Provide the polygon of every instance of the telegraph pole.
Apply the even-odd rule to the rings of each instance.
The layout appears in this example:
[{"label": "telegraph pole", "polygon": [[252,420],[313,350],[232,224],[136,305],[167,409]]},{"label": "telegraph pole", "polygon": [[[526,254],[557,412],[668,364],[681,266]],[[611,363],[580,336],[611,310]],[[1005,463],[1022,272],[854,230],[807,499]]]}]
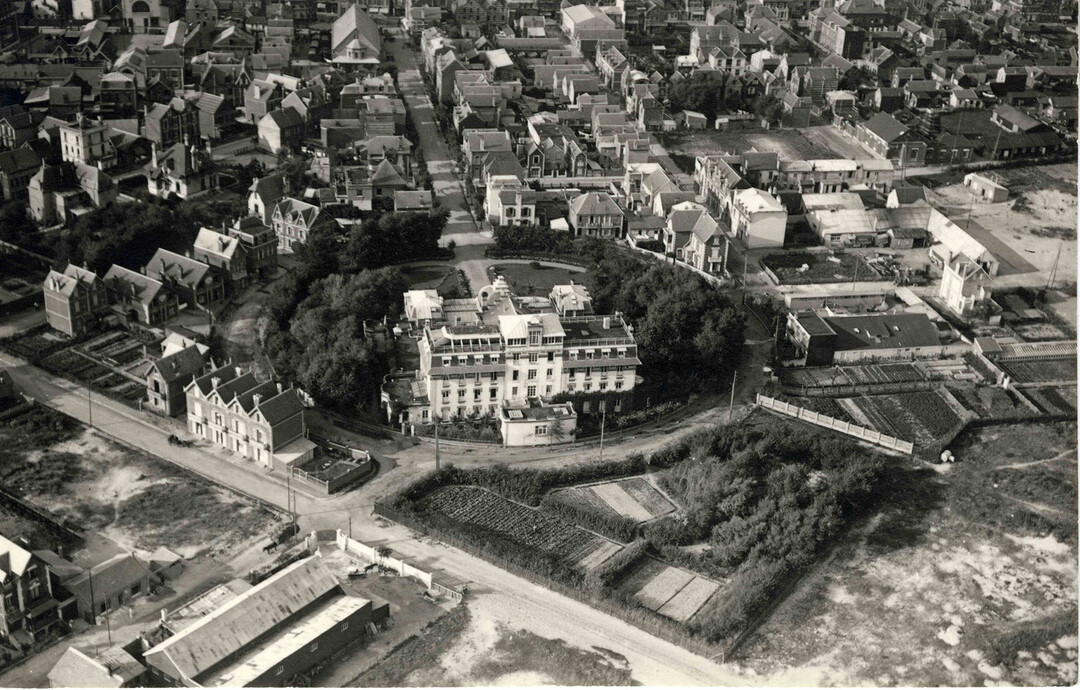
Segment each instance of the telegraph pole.
[{"label": "telegraph pole", "polygon": [[1052,289],[1055,281],[1058,269],[1063,240],[1059,240],[1059,244],[1056,255],[1054,264],[1048,278],[1047,289]]},{"label": "telegraph pole", "polygon": [[440,454],[439,431],[439,426],[438,419],[435,419],[434,425],[435,433],[435,467],[437,471],[440,469]]},{"label": "telegraph pole", "polygon": [[602,409],[602,416],[600,432],[600,462],[603,463],[604,437],[605,426],[606,418],[606,403]]},{"label": "telegraph pole", "polygon": [[733,374],[733,378],[731,386],[729,404],[729,416],[728,418],[729,424],[733,417],[733,404],[734,394],[737,377],[737,370]]},{"label": "telegraph pole", "polygon": [[88,413],[88,418],[89,426],[93,429],[92,412],[92,392],[90,387],[88,383],[87,387]]}]

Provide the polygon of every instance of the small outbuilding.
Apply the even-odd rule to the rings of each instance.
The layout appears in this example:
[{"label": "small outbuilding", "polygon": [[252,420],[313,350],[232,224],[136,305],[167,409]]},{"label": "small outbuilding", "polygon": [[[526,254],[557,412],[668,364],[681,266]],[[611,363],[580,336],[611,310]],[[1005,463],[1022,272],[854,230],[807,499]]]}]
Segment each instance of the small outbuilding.
[{"label": "small outbuilding", "polygon": [[681,127],[694,130],[701,129],[706,129],[708,125],[708,119],[703,113],[687,110],[685,110],[677,115],[678,123]]},{"label": "small outbuilding", "polygon": [[964,178],[964,185],[970,188],[981,201],[989,203],[1000,203],[1008,200],[1009,192],[1007,185],[1001,176],[991,172],[970,172]]}]

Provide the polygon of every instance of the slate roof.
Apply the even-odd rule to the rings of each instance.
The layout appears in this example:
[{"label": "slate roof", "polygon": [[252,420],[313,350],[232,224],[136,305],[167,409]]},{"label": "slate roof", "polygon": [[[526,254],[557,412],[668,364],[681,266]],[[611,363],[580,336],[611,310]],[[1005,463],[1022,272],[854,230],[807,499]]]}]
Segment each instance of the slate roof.
[{"label": "slate roof", "polygon": [[589,192],[578,196],[571,200],[569,207],[572,212],[579,215],[622,215],[622,211],[607,192]]},{"label": "slate roof", "polygon": [[271,204],[275,203],[283,197],[284,182],[283,175],[279,173],[274,173],[254,180],[248,190],[251,193],[259,195],[262,199],[264,203]]},{"label": "slate roof", "polygon": [[86,573],[65,582],[63,586],[71,592],[82,599],[90,602],[91,594],[90,576],[93,578],[92,588],[94,601],[99,602],[128,590],[135,584],[149,577],[149,570],[131,554],[121,553],[91,568],[90,573]]},{"label": "slate roof", "polygon": [[119,282],[127,285],[122,289],[127,293],[131,293],[138,297],[139,301],[144,304],[150,304],[163,288],[163,284],[159,281],[139,273],[115,264],[110,267],[104,279],[107,284],[114,285]]},{"label": "slate roof", "polygon": [[298,111],[290,106],[285,108],[272,111],[267,114],[260,123],[260,125],[268,119],[281,130],[290,128],[303,126],[303,119]]},{"label": "slate roof", "polygon": [[199,284],[210,270],[210,266],[203,262],[163,249],[158,249],[146,265],[146,271],[148,276],[161,280],[164,275],[178,282],[192,288]]},{"label": "slate roof", "polygon": [[209,395],[213,388],[213,379],[218,378],[223,382],[227,382],[236,378],[240,375],[237,371],[236,367],[230,366],[224,366],[210,372],[193,380],[193,385],[197,386],[203,396]]},{"label": "slate roof", "polygon": [[372,184],[386,186],[399,185],[406,186],[408,184],[390,161],[384,158],[378,165],[371,175],[371,180]]},{"label": "slate roof", "polygon": [[173,354],[159,359],[152,364],[152,368],[157,371],[166,383],[174,382],[197,374],[205,365],[204,357],[198,345],[192,345]]},{"label": "slate roof", "polygon": [[878,136],[887,143],[894,141],[908,132],[908,128],[890,115],[885,113],[879,112],[861,124],[865,127],[865,128]]},{"label": "slate roof", "polygon": [[262,400],[256,407],[269,424],[275,425],[301,412],[303,407],[295,389],[291,388],[271,398]]},{"label": "slate roof", "polygon": [[31,169],[36,169],[40,166],[41,160],[39,157],[32,149],[21,147],[13,150],[0,152],[0,172],[9,175],[16,175]]},{"label": "slate roof", "polygon": [[926,314],[891,314],[826,317],[824,319],[836,334],[835,347],[837,351],[863,349],[877,349],[940,346],[940,339],[936,328]]}]

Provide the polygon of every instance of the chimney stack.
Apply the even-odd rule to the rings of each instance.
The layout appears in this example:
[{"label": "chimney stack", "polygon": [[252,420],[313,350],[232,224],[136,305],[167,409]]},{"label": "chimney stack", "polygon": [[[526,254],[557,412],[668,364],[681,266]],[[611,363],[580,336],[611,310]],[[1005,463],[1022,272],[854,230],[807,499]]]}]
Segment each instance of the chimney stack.
[{"label": "chimney stack", "polygon": [[221,378],[216,376],[211,378],[212,388],[214,389],[218,388],[221,382]]},{"label": "chimney stack", "polygon": [[253,403],[255,407],[258,407],[260,403],[262,398],[261,394],[255,393],[257,394],[253,394]]},{"label": "chimney stack", "polygon": [[276,384],[277,390],[279,394],[283,392],[283,388],[281,383],[277,382]]}]

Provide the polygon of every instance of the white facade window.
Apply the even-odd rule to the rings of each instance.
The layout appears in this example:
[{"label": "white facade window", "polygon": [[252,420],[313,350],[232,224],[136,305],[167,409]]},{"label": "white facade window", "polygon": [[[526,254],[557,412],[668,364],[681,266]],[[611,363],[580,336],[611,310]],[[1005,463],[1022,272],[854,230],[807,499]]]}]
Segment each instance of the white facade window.
[{"label": "white facade window", "polygon": [[548,429],[547,425],[537,425],[534,430],[534,434],[538,436],[546,436]]}]

